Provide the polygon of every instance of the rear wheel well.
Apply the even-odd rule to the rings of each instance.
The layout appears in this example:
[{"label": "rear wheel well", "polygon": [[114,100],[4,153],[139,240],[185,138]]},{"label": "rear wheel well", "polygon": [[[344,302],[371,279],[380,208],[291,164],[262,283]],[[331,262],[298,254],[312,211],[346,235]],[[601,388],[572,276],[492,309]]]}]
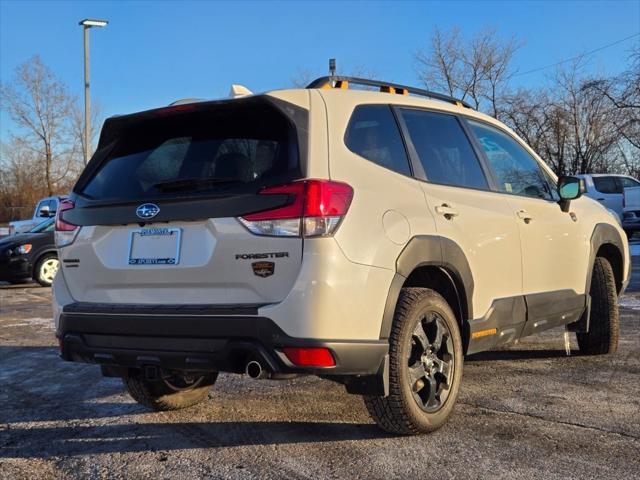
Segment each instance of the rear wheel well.
[{"label": "rear wheel well", "polygon": [[419,287],[432,289],[441,295],[447,302],[455,314],[462,332],[463,332],[464,322],[468,314],[468,308],[465,301],[464,287],[460,281],[456,279],[454,275],[442,267],[436,266],[422,266],[413,270],[404,282],[403,287]]},{"label": "rear wheel well", "polygon": [[600,246],[596,254],[596,257],[601,257],[606,259],[611,265],[614,275],[617,293],[619,294],[622,288],[623,270],[623,258],[619,248],[612,244],[607,243]]}]

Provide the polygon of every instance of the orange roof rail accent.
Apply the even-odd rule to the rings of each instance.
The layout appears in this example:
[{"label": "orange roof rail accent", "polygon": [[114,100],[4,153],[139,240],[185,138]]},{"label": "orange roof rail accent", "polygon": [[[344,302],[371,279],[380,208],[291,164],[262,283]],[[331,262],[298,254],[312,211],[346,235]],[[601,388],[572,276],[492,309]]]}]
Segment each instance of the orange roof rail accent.
[{"label": "orange roof rail accent", "polygon": [[333,88],[346,89],[349,87],[349,83],[359,85],[379,88],[381,92],[392,93],[404,95],[413,94],[437,100],[472,109],[472,106],[463,101],[453,97],[439,93],[413,87],[375,80],[344,76],[326,76],[316,79],[305,88],[310,89],[329,89]]}]

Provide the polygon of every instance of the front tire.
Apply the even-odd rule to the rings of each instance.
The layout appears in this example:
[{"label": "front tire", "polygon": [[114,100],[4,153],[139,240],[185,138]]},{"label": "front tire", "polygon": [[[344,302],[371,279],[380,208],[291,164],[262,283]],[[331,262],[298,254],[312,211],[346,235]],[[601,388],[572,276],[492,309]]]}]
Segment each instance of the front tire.
[{"label": "front tire", "polygon": [[431,432],[441,427],[450,415],[456,401],[462,376],[463,358],[462,342],[456,317],[444,298],[435,291],[424,288],[403,288],[399,296],[390,337],[389,370],[389,397],[364,396],[364,401],[369,413],[379,427],[391,433],[407,435]]},{"label": "front tire", "polygon": [[50,287],[52,284],[59,267],[59,261],[57,255],[53,253],[49,253],[44,255],[38,260],[34,269],[34,278],[41,286]]},{"label": "front tire", "polygon": [[197,404],[205,400],[211,387],[217,379],[217,373],[213,373],[190,378],[174,375],[174,376],[153,381],[146,380],[140,372],[135,372],[122,380],[130,396],[140,404],[157,411],[165,411],[183,409]]},{"label": "front tire", "polygon": [[602,257],[596,257],[594,264],[590,288],[591,304],[589,331],[585,333],[577,332],[577,339],[580,352],[587,355],[593,355],[613,353],[617,350],[619,331],[619,314],[617,300],[617,292],[613,270],[608,260]]}]

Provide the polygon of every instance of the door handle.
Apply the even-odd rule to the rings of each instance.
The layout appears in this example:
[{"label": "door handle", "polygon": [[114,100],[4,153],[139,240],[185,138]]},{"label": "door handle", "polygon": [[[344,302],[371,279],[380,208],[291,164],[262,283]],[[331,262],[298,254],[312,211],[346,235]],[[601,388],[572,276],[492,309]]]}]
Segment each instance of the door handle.
[{"label": "door handle", "polygon": [[533,219],[533,217],[525,210],[520,210],[517,212],[517,216],[521,219],[527,224],[529,224]]},{"label": "door handle", "polygon": [[439,214],[444,216],[447,220],[451,220],[454,217],[459,215],[459,212],[446,203],[441,204],[443,205],[437,206],[435,207],[435,211]]},{"label": "door handle", "polygon": [[605,198],[598,198],[597,201],[605,201]]}]

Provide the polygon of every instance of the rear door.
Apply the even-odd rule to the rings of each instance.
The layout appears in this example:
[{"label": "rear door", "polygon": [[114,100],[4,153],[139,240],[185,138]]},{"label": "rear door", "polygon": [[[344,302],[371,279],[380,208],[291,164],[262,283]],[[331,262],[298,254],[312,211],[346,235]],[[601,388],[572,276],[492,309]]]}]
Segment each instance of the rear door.
[{"label": "rear door", "polygon": [[[490,183],[460,121],[455,115],[418,109],[400,108],[402,122],[410,140],[410,149],[416,160],[416,166],[421,172],[417,175],[427,180],[422,185],[428,207],[434,215],[438,234],[458,245],[462,250],[473,275],[473,318],[477,319],[489,314],[495,300],[503,299],[513,306],[514,315],[503,318],[502,331],[511,334],[506,340],[517,335],[524,320],[524,309],[519,310],[512,302],[522,298],[522,284],[521,255],[518,228],[511,209],[504,197],[490,190]],[[514,329],[507,328],[510,324],[518,327]]]},{"label": "rear door", "polygon": [[289,183],[303,177],[306,157],[307,110],[262,96],[247,99],[181,106],[108,120],[103,130],[99,149],[76,185],[72,198],[76,207],[62,212],[61,219],[81,227],[74,242],[60,249],[64,277],[75,301],[135,304],[262,304],[282,301],[293,285],[301,265],[302,240],[296,232],[273,232],[273,236],[256,236],[237,219],[244,215],[288,205],[294,200],[291,195],[260,195],[265,187]]}]

